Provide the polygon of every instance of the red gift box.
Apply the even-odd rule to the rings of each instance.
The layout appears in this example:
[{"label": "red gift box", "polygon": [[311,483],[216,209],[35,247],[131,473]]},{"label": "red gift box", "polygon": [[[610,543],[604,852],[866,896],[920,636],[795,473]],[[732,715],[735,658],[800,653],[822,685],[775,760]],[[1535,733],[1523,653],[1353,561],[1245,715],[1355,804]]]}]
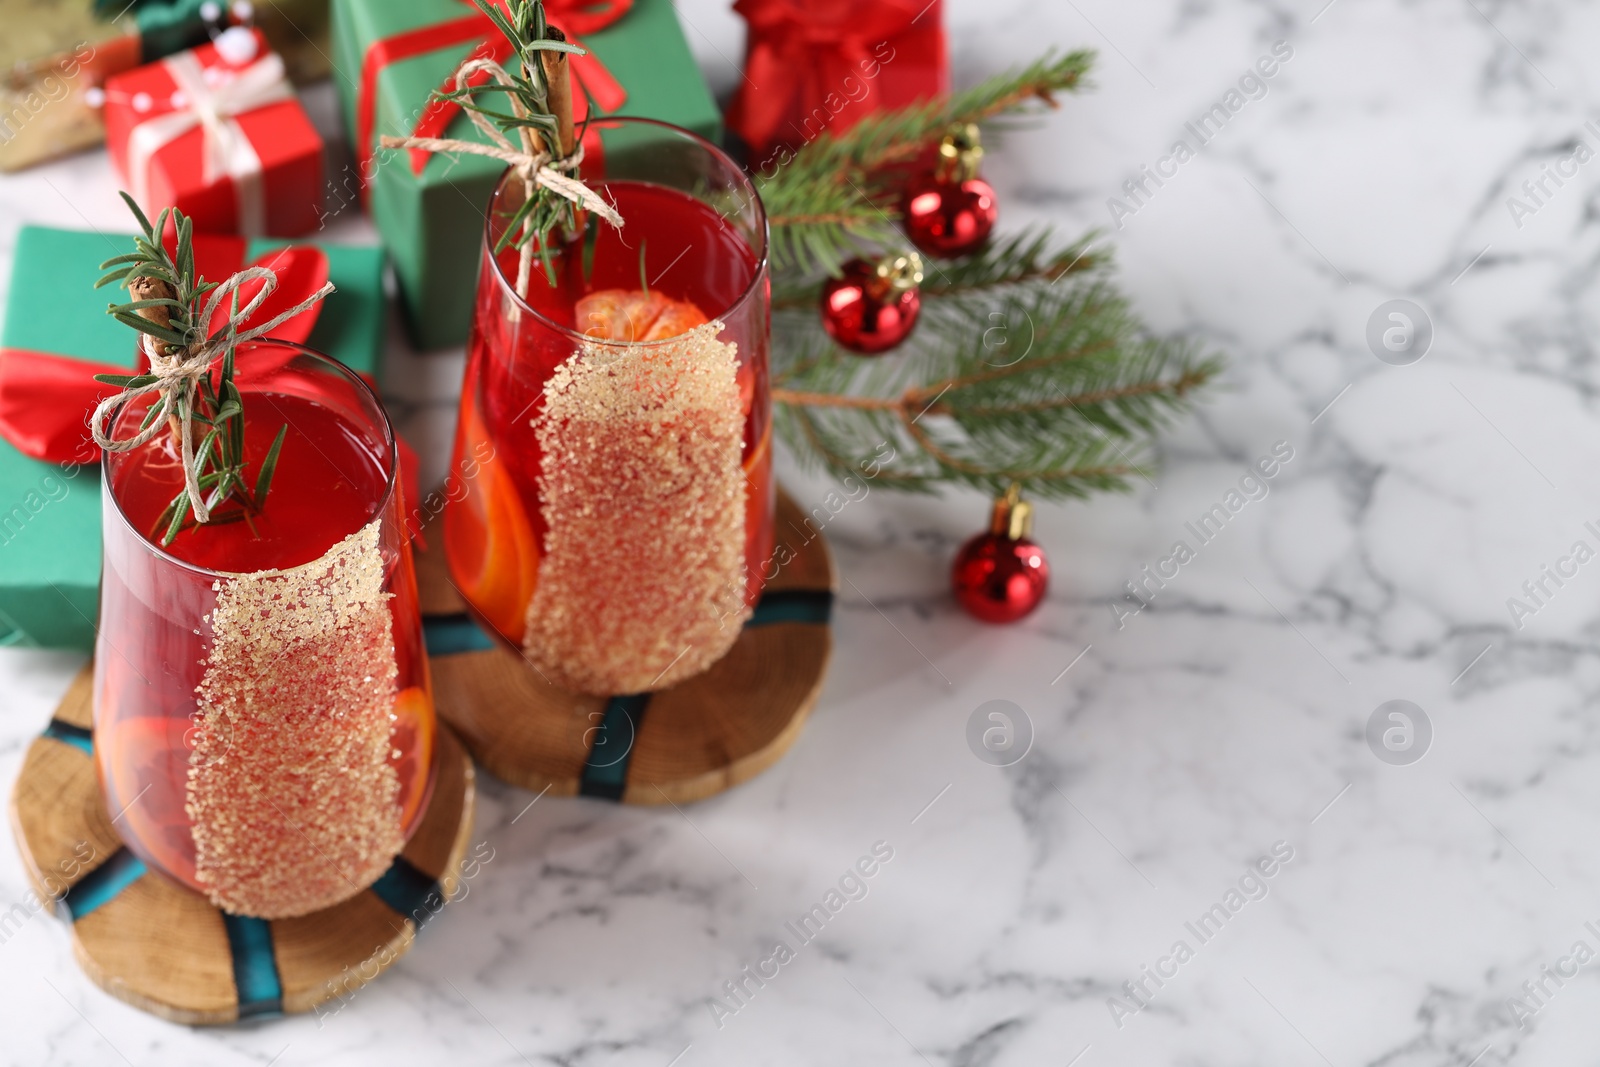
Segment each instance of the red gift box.
[{"label": "red gift box", "polygon": [[193,218],[196,231],[286,237],[307,233],[319,225],[323,178],[323,143],[286,80],[282,58],[270,51],[261,31],[236,28],[224,32],[214,42],[110,78],[105,85],[105,114],[108,147],[114,164],[135,199],[150,216],[170,205]]},{"label": "red gift box", "polygon": [[752,165],[763,165],[815,139],[825,129],[841,132],[875,111],[901,108],[948,93],[948,58],[942,16],[942,0],[737,0],[733,8],[748,21],[745,75],[727,111],[728,126],[748,144]]}]

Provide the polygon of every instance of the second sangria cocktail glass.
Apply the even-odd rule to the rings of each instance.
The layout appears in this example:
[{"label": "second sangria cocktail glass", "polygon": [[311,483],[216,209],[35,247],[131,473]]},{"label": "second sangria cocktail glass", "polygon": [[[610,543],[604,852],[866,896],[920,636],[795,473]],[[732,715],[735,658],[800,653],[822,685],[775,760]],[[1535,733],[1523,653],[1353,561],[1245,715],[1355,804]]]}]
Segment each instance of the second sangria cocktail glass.
[{"label": "second sangria cocktail glass", "polygon": [[617,119],[593,124],[609,132],[602,165],[585,165],[583,179],[625,218],[620,230],[590,216],[581,233],[551,235],[548,260],[536,253],[526,298],[516,292],[520,251],[493,252],[524,195],[524,184],[508,172],[489,209],[453,469],[467,489],[445,512],[445,545],[454,581],[481,622],[553,684],[580,693],[627,694],[664,688],[706,669],[728,652],[758,595],[774,541],[769,360],[770,304],[765,213],[749,177],[721,151],[692,133],[649,120]]},{"label": "second sangria cocktail glass", "polygon": [[[166,544],[166,507],[185,482],[178,450],[168,432],[128,452],[106,452],[103,496],[104,563],[95,669],[95,749],[103,792],[125,843],[136,856],[230,912],[272,919],[307,914],[354,896],[384,873],[420,823],[434,780],[436,727],[392,432],[378,397],[347,368],[308,349],[272,340],[238,345],[235,377],[244,410],[243,452],[253,478],[280,429],[285,431],[270,488],[259,511],[220,511],[205,525],[189,522]],[[155,398],[148,393],[124,403],[112,420],[113,437],[131,437]]]}]

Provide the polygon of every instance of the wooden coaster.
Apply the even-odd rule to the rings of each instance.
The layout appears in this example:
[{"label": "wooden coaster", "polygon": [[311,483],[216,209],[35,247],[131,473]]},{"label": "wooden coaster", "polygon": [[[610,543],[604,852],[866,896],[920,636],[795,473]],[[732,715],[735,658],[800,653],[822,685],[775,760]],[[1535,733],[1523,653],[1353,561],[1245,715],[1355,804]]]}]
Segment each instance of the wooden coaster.
[{"label": "wooden coaster", "polygon": [[432,522],[416,564],[438,713],[455,728],[476,760],[497,777],[526,789],[558,795],[584,795],[640,804],[685,803],[711,796],[759,774],[773,764],[795,740],[820,691],[831,650],[830,614],[837,580],[820,526],[829,516],[809,517],[780,489],[777,510],[777,546],[771,559],[781,565],[732,650],[709,670],[674,687],[649,694],[603,697],[571,694],[546,683],[519,655],[488,636],[473,620],[451,580],[444,558],[442,522]]},{"label": "wooden coaster", "polygon": [[148,867],[123,846],[104,803],[92,757],[92,664],[77,676],[45,732],[30,745],[13,791],[11,811],[14,832],[37,901],[52,905],[71,928],[75,957],[91,979],[112,995],[162,1018],[185,1024],[215,1024],[268,1015],[306,1012],[335,999],[344,1000],[406,952],[419,926],[443,907],[460,885],[474,808],[474,769],[448,728],[439,729],[437,781],[421,826],[388,871],[373,886],[339,905],[299,918],[271,921],[225,914],[195,892]]}]

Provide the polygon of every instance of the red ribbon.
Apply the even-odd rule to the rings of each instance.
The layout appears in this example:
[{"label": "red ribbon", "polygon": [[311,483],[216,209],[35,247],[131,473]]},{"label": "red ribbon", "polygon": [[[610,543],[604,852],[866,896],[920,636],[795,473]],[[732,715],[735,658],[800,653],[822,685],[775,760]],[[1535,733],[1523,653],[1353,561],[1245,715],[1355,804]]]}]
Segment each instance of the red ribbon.
[{"label": "red ribbon", "polygon": [[[58,464],[76,464],[99,461],[101,451],[87,432],[87,418],[100,401],[122,390],[93,380],[95,374],[127,374],[128,366],[101,364],[49,353],[0,347],[0,435],[29,457]],[[277,274],[278,285],[246,323],[267,320],[305,300],[329,279],[327,254],[312,245],[292,245],[261,254],[251,265],[269,268]],[[197,275],[221,280],[244,268],[247,240],[239,237],[197,234],[192,238]],[[419,501],[419,460],[413,449],[396,433],[397,457],[403,502]],[[321,301],[275,328],[266,337],[303,345],[308,340],[322,307]],[[264,282],[255,281],[239,288],[240,307],[253,298]],[[218,307],[208,333],[226,324],[229,307]],[[413,537],[420,537],[420,521],[412,514],[407,523]],[[170,227],[163,238],[170,251],[175,251],[175,229]],[[140,367],[147,365],[141,350]]]},{"label": "red ribbon", "polygon": [[[473,41],[480,42],[468,58],[491,58],[502,64],[512,56],[512,48],[488,16],[476,11],[461,18],[418,28],[372,42],[364,55],[357,104],[356,156],[364,187],[370,179],[369,166],[376,140],[377,79],[384,67],[401,60]],[[568,42],[583,48],[579,35],[593,33],[621,19],[631,8],[633,0],[545,0],[546,14],[566,32]],[[627,101],[625,89],[598,58],[588,51],[583,55],[569,55],[571,74],[584,93],[576,94],[583,112],[573,117],[580,124],[587,114],[590,96],[603,114],[615,111]],[[459,104],[430,97],[410,134],[425,137],[441,137],[462,109]],[[411,150],[413,172],[420,175],[431,155],[423,149]],[[455,89],[453,72],[440,88],[441,92]],[[599,141],[586,139],[586,149]]]},{"label": "red ribbon", "polygon": [[[874,46],[912,30],[921,16],[937,20],[926,0],[735,0],[734,9],[748,21],[749,33],[745,78],[729,108],[728,122],[761,156],[780,141],[805,141],[804,130],[781,131],[783,123],[795,114],[808,115],[818,110],[832,118],[825,102],[830,95],[849,99],[859,115],[878,107],[883,89],[868,71],[880,65],[873,53]],[[851,84],[859,86],[860,96],[848,91]]]},{"label": "red ribbon", "polygon": [[[81,463],[98,461],[99,450],[87,433],[87,416],[100,401],[121,391],[94,380],[94,374],[127,374],[128,366],[94,363],[56,354],[0,347],[0,435],[29,457],[55,463]],[[327,255],[313,246],[290,246],[263,254],[250,265],[267,267],[277,272],[279,285],[256,312],[253,321],[265,321],[307,298],[328,280]],[[197,273],[209,278],[225,278],[245,267],[246,240],[238,237],[195,234],[193,240]],[[320,310],[320,303],[277,327],[269,336],[302,345],[309,337]],[[240,288],[241,306],[254,296],[261,282]],[[226,320],[227,308],[220,308],[210,328],[219,328]]]}]

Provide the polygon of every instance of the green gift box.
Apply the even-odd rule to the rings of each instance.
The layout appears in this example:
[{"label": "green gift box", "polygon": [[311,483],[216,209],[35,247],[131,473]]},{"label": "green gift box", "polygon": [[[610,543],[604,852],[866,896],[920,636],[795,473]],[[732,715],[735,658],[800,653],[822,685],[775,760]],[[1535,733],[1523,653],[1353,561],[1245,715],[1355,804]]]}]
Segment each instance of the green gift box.
[{"label": "green gift box", "polygon": [[[101,565],[100,470],[98,463],[79,466],[30,458],[7,440],[0,439],[0,644],[90,649],[94,642]],[[136,334],[105,313],[118,291],[93,289],[102,261],[134,251],[133,237],[27,226],[19,232],[0,343],[8,367],[34,352],[132,368],[136,360]],[[329,279],[338,290],[325,299],[307,344],[374,378],[379,372],[384,334],[383,254],[376,248],[317,245],[327,256]],[[213,281],[291,242],[196,236],[200,272]]]},{"label": "green gift box", "polygon": [[[348,132],[358,165],[350,189],[365,174],[367,205],[395,265],[409,331],[418,348],[431,349],[463,343],[468,334],[478,273],[484,211],[506,164],[476,155],[433,155],[417,172],[412,152],[377,149],[378,137],[413,135],[434,91],[451,85],[455,68],[486,41],[501,40],[489,20],[465,0],[333,0],[333,58]],[[594,117],[645,116],[684,127],[716,142],[721,136],[721,116],[695,63],[670,0],[546,0],[547,17],[590,55],[572,66],[580,89],[594,99]],[[457,113],[438,137],[487,141],[464,113]],[[600,150],[607,153],[621,147],[622,129],[600,133]]]}]

